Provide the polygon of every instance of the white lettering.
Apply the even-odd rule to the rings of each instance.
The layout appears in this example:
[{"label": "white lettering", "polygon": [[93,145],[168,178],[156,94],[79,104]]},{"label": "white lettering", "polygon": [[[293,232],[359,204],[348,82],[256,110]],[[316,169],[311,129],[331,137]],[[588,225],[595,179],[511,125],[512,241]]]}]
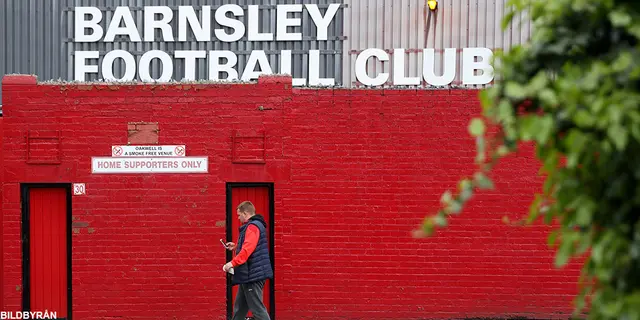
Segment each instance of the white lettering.
[{"label": "white lettering", "polygon": [[184,79],[191,81],[195,80],[196,59],[201,58],[206,58],[206,51],[202,50],[192,51],[176,50],[174,55],[176,58],[180,58],[185,59],[185,74]]},{"label": "white lettering", "polygon": [[310,50],[309,57],[309,85],[314,86],[333,86],[336,80],[325,78],[320,78],[319,74],[320,66],[320,50]]},{"label": "white lettering", "polygon": [[[104,58],[102,64],[102,73],[105,80],[110,81],[131,81],[134,79],[136,70],[136,64],[135,59],[132,54],[127,51],[121,50],[114,50],[107,53]],[[125,71],[123,77],[118,79],[114,77],[113,70],[113,66],[114,60],[120,58],[125,62]]]},{"label": "white lettering", "polygon": [[[158,50],[151,50],[142,55],[140,60],[139,73],[141,80],[145,82],[153,82],[157,81],[162,82],[166,82],[170,81],[173,73],[173,62],[170,56],[166,53],[162,51]],[[161,61],[162,69],[162,73],[159,79],[152,79],[149,70],[150,64],[152,60],[157,58]]]},{"label": "white lettering", "polygon": [[116,158],[108,159],[103,157],[99,158],[94,157],[92,160],[92,173],[97,174],[120,173],[206,173],[208,170],[208,157],[186,157],[179,159],[155,158],[144,158],[142,157],[134,159],[128,158]]},{"label": "white lettering", "polygon": [[421,80],[420,77],[405,77],[405,49],[401,48],[394,49],[393,74],[393,79],[394,85],[419,85]]},{"label": "white lettering", "polygon": [[57,312],[48,312],[48,310],[43,311],[45,312],[39,311],[20,311],[14,312],[0,311],[0,319],[53,319],[57,318]]},{"label": "white lettering", "polygon": [[[116,35],[128,35],[131,41],[140,43],[141,39],[130,11],[129,7],[124,6],[120,6],[116,8],[113,17],[107,29],[104,41],[107,42],[113,42]],[[124,22],[125,26],[124,27],[120,27],[121,22]]]},{"label": "white lettering", "polygon": [[230,34],[225,33],[224,29],[215,29],[215,36],[221,41],[226,42],[232,42],[240,40],[244,36],[245,32],[245,25],[241,21],[229,18],[226,15],[227,12],[231,12],[235,16],[243,16],[244,12],[240,6],[232,4],[221,5],[216,11],[215,16],[216,21],[221,25],[232,28],[234,29],[234,33]]},{"label": "white lettering", "polygon": [[367,86],[378,86],[382,85],[388,81],[389,75],[388,73],[380,73],[376,78],[372,78],[368,76],[367,71],[367,62],[370,57],[375,57],[382,61],[389,61],[389,56],[384,50],[378,49],[367,49],[360,53],[356,59],[355,66],[355,73],[357,81]]},{"label": "white lettering", "polygon": [[[155,42],[155,29],[159,29],[161,30],[164,41],[174,41],[173,36],[172,29],[169,24],[173,17],[173,12],[170,7],[164,6],[145,6],[144,9],[144,42]],[[156,13],[162,15],[162,20],[155,20]]]},{"label": "white lettering", "polygon": [[[487,48],[463,48],[463,59],[462,65],[463,65],[462,81],[464,85],[482,85],[490,83],[493,79],[494,68],[490,65],[493,54],[491,50]],[[481,70],[483,74],[475,75],[475,70]],[[482,57],[481,61],[477,62],[475,60],[476,57]]]},{"label": "white lettering", "polygon": [[[102,36],[104,32],[103,28],[98,24],[102,19],[102,13],[99,8],[95,7],[75,7],[74,26],[74,38],[75,42],[95,42],[99,40]],[[85,29],[91,29],[92,31],[89,35],[85,35]],[[90,20],[86,20],[84,19],[87,14],[91,16]]]},{"label": "white lettering", "polygon": [[88,73],[98,73],[98,65],[87,65],[86,62],[87,59],[99,59],[99,51],[76,51],[74,61],[74,77],[76,81],[85,81],[85,75]]},{"label": "white lettering", "polygon": [[287,27],[294,27],[301,26],[301,18],[289,18],[287,13],[294,12],[302,12],[303,6],[300,4],[295,4],[291,5],[278,5],[276,18],[277,24],[277,41],[302,41],[302,33],[288,33]]},{"label": "white lettering", "polygon": [[207,5],[202,6],[201,24],[199,23],[195,12],[192,6],[179,6],[178,17],[178,41],[187,41],[187,29],[186,24],[188,23],[197,41],[211,41],[211,7]]},{"label": "white lettering", "polygon": [[[259,76],[263,74],[271,74],[273,73],[268,60],[264,51],[262,50],[253,50],[247,62],[246,67],[243,73],[241,81],[249,81],[254,79],[258,79]],[[260,71],[255,71],[256,64],[259,64]]]},{"label": "white lettering", "polygon": [[315,24],[317,29],[317,40],[328,40],[328,27],[340,7],[340,4],[332,3],[327,10],[324,17],[322,17],[317,4],[305,4],[310,16]]},{"label": "white lettering", "polygon": [[[219,80],[219,76],[220,72],[227,72],[227,77],[225,80],[229,81],[238,80],[238,71],[235,70],[234,67],[237,63],[238,59],[236,54],[230,51],[209,51],[209,80]],[[226,59],[226,63],[220,65],[220,59],[222,58]]]},{"label": "white lettering", "polygon": [[[280,74],[287,74],[293,76],[291,69],[292,65],[292,54],[291,50],[282,50],[280,57],[281,59],[280,64],[281,68],[280,70]],[[302,86],[306,85],[306,79],[302,78],[292,78],[292,86]],[[311,68],[311,65],[308,66]]]},{"label": "white lettering", "polygon": [[273,41],[273,33],[260,33],[258,29],[258,25],[260,24],[259,13],[259,5],[248,5],[248,41]]},{"label": "white lettering", "polygon": [[448,85],[455,79],[456,71],[456,61],[457,53],[455,48],[446,48],[444,53],[443,76],[435,76],[435,49],[423,49],[423,76],[425,80],[429,85],[438,86]]}]

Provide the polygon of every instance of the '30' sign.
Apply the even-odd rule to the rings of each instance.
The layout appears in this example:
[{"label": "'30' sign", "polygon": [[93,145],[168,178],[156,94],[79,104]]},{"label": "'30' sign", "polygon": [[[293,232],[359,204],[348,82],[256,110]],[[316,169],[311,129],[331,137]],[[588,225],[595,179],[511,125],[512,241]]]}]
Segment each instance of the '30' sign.
[{"label": "'30' sign", "polygon": [[85,195],[86,193],[85,184],[83,183],[77,183],[73,184],[73,194],[76,195]]}]

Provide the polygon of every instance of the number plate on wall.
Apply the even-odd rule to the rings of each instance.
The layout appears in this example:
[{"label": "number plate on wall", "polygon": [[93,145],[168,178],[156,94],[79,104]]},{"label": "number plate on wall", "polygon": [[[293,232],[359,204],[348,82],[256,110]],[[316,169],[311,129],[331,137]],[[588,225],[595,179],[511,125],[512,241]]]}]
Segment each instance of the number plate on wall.
[{"label": "number plate on wall", "polygon": [[85,184],[83,183],[74,183],[73,186],[73,193],[75,196],[80,195],[85,195],[86,193]]}]

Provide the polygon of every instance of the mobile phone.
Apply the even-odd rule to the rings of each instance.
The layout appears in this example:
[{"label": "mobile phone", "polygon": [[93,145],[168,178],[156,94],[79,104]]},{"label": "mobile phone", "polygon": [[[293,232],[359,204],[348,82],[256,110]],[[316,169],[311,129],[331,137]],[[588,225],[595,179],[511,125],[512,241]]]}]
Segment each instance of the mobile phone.
[{"label": "mobile phone", "polygon": [[225,243],[221,238],[220,241],[225,249],[228,249],[227,245]]}]

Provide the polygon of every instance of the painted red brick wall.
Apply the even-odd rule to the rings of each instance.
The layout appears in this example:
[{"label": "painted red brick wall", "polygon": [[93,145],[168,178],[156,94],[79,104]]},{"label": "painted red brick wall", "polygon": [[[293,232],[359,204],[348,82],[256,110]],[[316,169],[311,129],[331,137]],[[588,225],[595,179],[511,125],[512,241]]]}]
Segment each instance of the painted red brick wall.
[{"label": "painted red brick wall", "polygon": [[[513,219],[523,216],[542,182],[536,175],[539,167],[529,148],[505,162],[495,171],[497,189],[476,197],[460,217],[454,217],[449,228],[431,239],[413,240],[410,233],[426,214],[436,210],[441,193],[455,185],[461,175],[473,173],[474,142],[467,133],[468,120],[480,111],[476,90],[403,90],[291,89],[288,78],[266,77],[256,84],[216,85],[97,85],[37,84],[33,78],[6,77],[3,84],[4,134],[4,296],[5,310],[19,310],[21,301],[20,208],[19,182],[45,182],[86,183],[87,195],[73,197],[73,312],[75,319],[205,319],[224,319],[226,314],[226,281],[220,267],[227,261],[217,239],[225,237],[225,182],[275,182],[275,213],[276,319],[401,319],[522,316],[534,318],[566,318],[576,291],[578,265],[562,270],[553,269],[553,252],[546,247],[547,227],[508,227],[500,221],[505,214]],[[91,156],[111,156],[111,145],[127,144],[128,122],[158,122],[159,144],[186,144],[188,156],[209,156],[209,174],[184,175],[91,175]],[[25,160],[27,132],[60,132],[61,165],[28,165]],[[232,135],[266,134],[266,164],[232,164]]]},{"label": "painted red brick wall", "polygon": [[[3,119],[4,118],[0,117],[0,153],[3,153],[5,151],[3,147],[3,136],[4,132],[3,127]],[[3,180],[4,174],[3,156],[0,156],[0,184]],[[4,297],[4,277],[0,277],[0,297]],[[4,217],[3,212],[3,205],[4,201],[0,204],[0,226],[2,226],[3,218]],[[0,270],[4,270],[4,258],[0,259]],[[4,199],[3,196],[3,186],[0,185],[0,199]],[[4,246],[0,245],[0,257],[4,257],[3,251],[3,247]],[[0,301],[0,309],[5,310],[3,305],[5,300],[3,298],[1,303]],[[3,233],[3,228],[0,228],[0,238],[4,240]]]}]

